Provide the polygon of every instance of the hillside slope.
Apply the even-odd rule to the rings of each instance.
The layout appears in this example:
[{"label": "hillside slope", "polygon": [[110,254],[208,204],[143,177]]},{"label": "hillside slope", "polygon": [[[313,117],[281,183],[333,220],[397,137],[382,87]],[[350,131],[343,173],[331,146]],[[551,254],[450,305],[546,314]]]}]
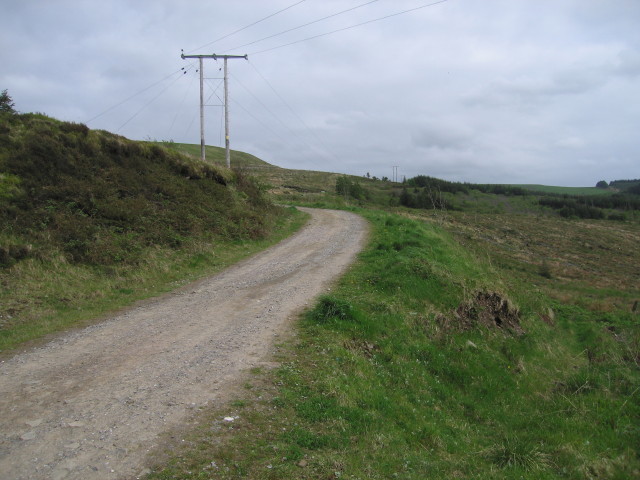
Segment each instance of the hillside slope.
[{"label": "hillside slope", "polygon": [[105,131],[91,131],[85,125],[59,121],[40,114],[3,113],[0,118],[0,351],[25,340],[55,330],[74,316],[88,317],[122,304],[121,300],[92,312],[100,302],[131,295],[131,300],[149,295],[160,286],[207,269],[247,254],[262,241],[270,242],[294,226],[292,213],[273,205],[256,182],[242,173],[215,166],[152,143],[132,141]]},{"label": "hillside slope", "polygon": [[136,253],[142,248],[153,245],[179,246],[187,237],[212,234],[234,238],[263,236],[268,229],[273,209],[252,182],[232,173],[155,145],[136,142],[102,131],[91,131],[85,125],[61,122],[39,115],[15,115],[0,128],[0,172],[3,187],[0,199],[0,216],[2,223],[0,234],[0,260],[5,266],[28,256],[51,254],[54,248],[69,261],[102,264],[136,261]]}]

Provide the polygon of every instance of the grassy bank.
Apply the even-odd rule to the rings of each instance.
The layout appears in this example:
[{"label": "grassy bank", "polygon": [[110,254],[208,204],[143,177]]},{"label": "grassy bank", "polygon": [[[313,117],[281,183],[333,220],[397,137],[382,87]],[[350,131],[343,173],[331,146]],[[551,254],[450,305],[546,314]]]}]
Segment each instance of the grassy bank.
[{"label": "grassy bank", "polygon": [[319,301],[300,321],[297,341],[281,347],[280,368],[267,372],[256,370],[243,395],[225,409],[200,413],[199,429],[180,438],[182,447],[172,450],[171,457],[151,478],[357,479],[396,478],[410,479],[439,478],[533,479],[556,478],[638,478],[640,471],[637,447],[640,443],[640,420],[637,317],[630,310],[602,312],[548,298],[544,288],[517,281],[490,258],[469,252],[450,234],[433,224],[377,212],[361,212],[373,224],[371,241],[357,263],[330,294]]},{"label": "grassy bank", "polygon": [[23,343],[70,327],[82,325],[104,312],[171,289],[190,280],[215,271],[285,236],[300,225],[303,217],[299,213],[274,206],[260,184],[240,170],[231,170],[195,159],[170,148],[148,142],[136,142],[108,132],[92,130],[82,124],[63,122],[43,115],[2,112],[0,119],[0,352],[5,353]]},{"label": "grassy bank", "polygon": [[180,249],[156,246],[139,251],[136,265],[124,264],[106,266],[78,264],[67,262],[62,255],[47,259],[27,259],[0,273],[2,288],[0,292],[0,354],[6,354],[29,341],[40,339],[49,334],[99,321],[101,315],[132,304],[136,301],[159,295],[221,270],[287,237],[304,224],[307,216],[288,208],[273,227],[272,235],[261,239],[225,240],[214,237],[185,241]]}]

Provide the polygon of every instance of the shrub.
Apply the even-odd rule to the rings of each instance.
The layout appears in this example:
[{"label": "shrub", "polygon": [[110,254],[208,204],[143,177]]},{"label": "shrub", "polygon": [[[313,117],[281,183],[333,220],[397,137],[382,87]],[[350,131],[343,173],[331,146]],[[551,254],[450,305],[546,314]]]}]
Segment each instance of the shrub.
[{"label": "shrub", "polygon": [[543,261],[539,268],[539,275],[545,278],[550,279],[552,278],[552,274],[551,269],[549,265],[546,260],[543,260]]},{"label": "shrub", "polygon": [[334,319],[345,320],[354,320],[356,319],[354,307],[347,301],[330,296],[323,296],[318,302],[315,308],[310,312],[309,317],[314,321],[318,323],[325,323]]},{"label": "shrub", "polygon": [[[144,247],[167,246],[177,248],[194,238],[220,236],[230,239],[263,238],[269,233],[277,211],[267,199],[263,188],[249,177],[240,173],[223,173],[215,167],[189,158],[158,145],[148,145],[102,131],[92,131],[82,124],[62,122],[36,114],[14,115],[12,122],[3,122],[8,131],[0,134],[0,233],[12,233],[30,243],[47,245],[48,249],[64,252],[67,261],[103,265],[119,262],[135,264]],[[8,265],[17,258],[6,250],[2,255]]]},{"label": "shrub", "polygon": [[15,114],[16,112],[14,108],[15,105],[12,99],[9,95],[7,89],[4,89],[0,94],[0,114]]},{"label": "shrub", "polygon": [[337,178],[336,183],[336,193],[337,193],[346,197],[348,196],[357,200],[362,199],[366,197],[366,192],[359,182],[351,180],[348,176],[342,176]]},{"label": "shrub", "polygon": [[528,471],[536,471],[543,470],[551,466],[549,455],[542,452],[538,445],[531,445],[515,437],[506,437],[504,441],[491,448],[489,454],[491,461],[500,467],[505,468],[516,468]]}]

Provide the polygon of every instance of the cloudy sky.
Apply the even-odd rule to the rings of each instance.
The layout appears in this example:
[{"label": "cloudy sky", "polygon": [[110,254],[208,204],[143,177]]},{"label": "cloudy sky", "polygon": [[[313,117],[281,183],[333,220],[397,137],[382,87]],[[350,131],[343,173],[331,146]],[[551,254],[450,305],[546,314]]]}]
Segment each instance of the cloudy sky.
[{"label": "cloudy sky", "polygon": [[[248,54],[248,60],[229,60],[230,84],[231,146],[283,167],[392,177],[396,165],[399,179],[424,174],[455,181],[590,186],[601,180],[640,178],[640,1],[632,0],[387,0],[3,0],[0,19],[0,90],[7,88],[20,112],[34,111],[118,133],[130,138],[199,143],[199,86],[196,62],[179,58],[182,48],[186,54]],[[221,61],[204,60],[207,144],[223,146]]]}]

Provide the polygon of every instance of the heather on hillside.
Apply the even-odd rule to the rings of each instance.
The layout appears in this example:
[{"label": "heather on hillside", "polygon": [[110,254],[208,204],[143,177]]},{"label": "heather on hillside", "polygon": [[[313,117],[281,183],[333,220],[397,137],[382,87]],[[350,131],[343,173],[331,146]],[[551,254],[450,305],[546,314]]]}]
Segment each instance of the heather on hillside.
[{"label": "heather on hillside", "polygon": [[202,237],[234,239],[265,237],[271,227],[277,210],[267,201],[259,187],[244,175],[209,165],[158,145],[132,141],[104,131],[93,131],[82,124],[62,122],[37,114],[3,114],[0,135],[0,264],[5,267],[30,256],[45,257],[61,254],[70,262],[105,265],[124,262],[137,263],[141,250],[154,246],[180,247],[186,240]]}]

